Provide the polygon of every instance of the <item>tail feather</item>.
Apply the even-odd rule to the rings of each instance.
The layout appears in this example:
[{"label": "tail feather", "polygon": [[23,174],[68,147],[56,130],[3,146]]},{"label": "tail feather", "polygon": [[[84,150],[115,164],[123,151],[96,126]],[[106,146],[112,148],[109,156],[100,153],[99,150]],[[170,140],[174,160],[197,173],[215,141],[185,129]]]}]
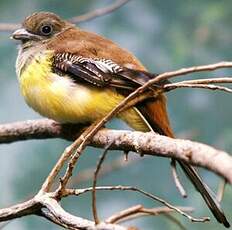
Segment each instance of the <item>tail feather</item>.
[{"label": "tail feather", "polygon": [[151,131],[154,131],[162,135],[165,135],[170,137],[174,137],[168,117],[166,107],[166,97],[163,95],[159,95],[155,100],[151,99],[146,100],[146,102],[139,103],[137,107],[147,121],[149,123],[153,130]]},{"label": "tail feather", "polygon": [[[154,131],[159,133],[170,137],[174,137],[168,118],[166,108],[165,96],[161,95],[154,100],[149,100],[145,102],[138,104],[137,108],[138,108],[141,113],[148,122]],[[192,183],[196,189],[201,195],[205,201],[207,205],[219,223],[223,223],[222,224],[229,229],[230,225],[225,216],[222,209],[213,192],[209,188],[202,180],[193,167],[181,161],[178,161],[183,170]]]},{"label": "tail feather", "polygon": [[180,161],[178,161],[181,167],[192,183],[196,189],[201,195],[205,201],[207,205],[219,223],[222,223],[225,227],[229,228],[230,226],[229,222],[228,222],[220,205],[215,195],[211,190],[202,180],[193,167]]}]

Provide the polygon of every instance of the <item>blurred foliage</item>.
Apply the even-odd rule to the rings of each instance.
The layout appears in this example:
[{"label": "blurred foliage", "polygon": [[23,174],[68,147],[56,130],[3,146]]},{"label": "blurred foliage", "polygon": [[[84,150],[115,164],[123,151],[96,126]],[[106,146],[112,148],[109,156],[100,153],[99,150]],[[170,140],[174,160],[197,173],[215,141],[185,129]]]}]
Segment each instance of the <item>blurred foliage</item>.
[{"label": "blurred foliage", "polygon": [[[135,54],[151,72],[162,72],[188,66],[206,64],[231,59],[232,33],[231,24],[232,16],[231,12],[232,2],[227,0],[197,0],[193,1],[169,0],[148,0],[144,1],[134,0],[121,9],[109,15],[81,24],[82,28],[99,33],[115,41]],[[181,132],[193,132],[198,134],[192,138],[200,141],[231,151],[232,128],[231,121],[232,108],[231,103],[231,95],[203,90],[191,90],[178,90],[168,94],[168,106],[173,128],[177,134]],[[42,182],[68,142],[61,140],[43,140],[39,141],[29,141],[0,146],[1,157],[0,162],[1,193],[0,200],[0,207],[4,207],[26,199],[37,191]],[[164,159],[145,157],[142,161],[121,170],[113,172],[100,179],[98,183],[103,185],[114,184],[135,185],[164,198],[178,205],[191,205],[196,208],[195,216],[202,215],[210,215],[213,220],[207,224],[193,224],[181,216],[175,215],[187,229],[222,229],[210,214],[204,203],[197,192],[192,187],[188,185],[189,199],[183,200],[179,195],[170,176],[169,161]],[[1,52],[0,61],[0,90],[1,106],[0,119],[1,123],[37,118],[40,116],[28,108],[20,95],[14,67],[17,53],[15,42],[8,39],[11,34],[0,32],[0,48]],[[69,18],[111,3],[113,1],[95,0],[84,1],[78,0],[59,1],[55,0],[14,1],[0,0],[0,22],[21,22],[25,16],[35,11],[52,11],[65,18]],[[158,205],[134,193],[108,192],[98,192],[98,206],[101,217],[105,217],[115,212],[134,204],[142,203],[149,208]],[[26,217],[21,219],[13,221],[4,228],[7,230],[36,229],[58,229],[57,227],[43,219],[35,217]],[[90,195],[77,198],[69,198],[63,201],[68,210],[81,216],[91,218],[90,201]],[[175,224],[163,216],[137,219],[134,223],[144,229],[180,229]],[[100,151],[89,147],[78,165],[78,173],[81,169],[94,166]],[[231,188],[227,187],[223,205],[231,223]],[[221,70],[213,73],[191,75],[187,77],[222,76],[230,75],[231,71],[227,70]],[[218,178],[211,174],[202,171],[207,182],[215,189],[218,184]],[[115,128],[125,128],[125,125],[114,120],[109,126]],[[108,162],[121,153],[110,153]],[[81,187],[89,185],[89,181],[76,186]]]}]

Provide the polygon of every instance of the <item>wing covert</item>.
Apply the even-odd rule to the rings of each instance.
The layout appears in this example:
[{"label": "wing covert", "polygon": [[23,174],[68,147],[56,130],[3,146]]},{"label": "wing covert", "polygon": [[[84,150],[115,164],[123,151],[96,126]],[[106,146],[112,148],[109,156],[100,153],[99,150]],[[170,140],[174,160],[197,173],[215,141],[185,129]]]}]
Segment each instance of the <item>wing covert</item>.
[{"label": "wing covert", "polygon": [[69,53],[59,53],[55,55],[53,63],[53,67],[59,71],[70,74],[70,76],[74,81],[78,81],[83,80],[92,84],[98,87],[105,87],[107,86],[114,87],[117,89],[127,89],[131,91],[137,88],[156,76],[156,75],[149,73],[145,71],[129,69],[130,68],[123,67],[112,61],[107,59],[99,58],[88,58],[76,55]]}]

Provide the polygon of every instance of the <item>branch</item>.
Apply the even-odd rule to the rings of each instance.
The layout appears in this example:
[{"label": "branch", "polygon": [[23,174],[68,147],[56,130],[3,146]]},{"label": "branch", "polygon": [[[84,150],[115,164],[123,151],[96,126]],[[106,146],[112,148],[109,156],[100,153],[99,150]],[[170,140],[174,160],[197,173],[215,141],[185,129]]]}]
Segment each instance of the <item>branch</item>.
[{"label": "branch", "polygon": [[45,211],[43,208],[41,215],[53,222],[65,228],[67,228],[73,230],[79,229],[80,230],[126,230],[127,228],[118,225],[105,223],[103,222],[97,225],[92,221],[75,216],[70,214],[63,209],[55,199],[47,198],[43,198],[40,202],[46,207]]},{"label": "branch", "polygon": [[175,184],[177,189],[180,193],[183,198],[186,198],[187,197],[187,193],[184,188],[182,184],[181,183],[181,182],[177,173],[176,165],[176,161],[173,159],[171,159],[171,169],[174,181]]},{"label": "branch", "polygon": [[220,182],[217,193],[217,198],[219,202],[221,202],[224,195],[225,189],[227,182],[225,179],[222,179]]},{"label": "branch", "polygon": [[79,23],[88,21],[104,15],[111,13],[116,10],[118,9],[130,1],[131,0],[117,0],[116,2],[111,5],[104,8],[97,9],[95,10],[82,15],[74,17],[68,20],[71,22],[77,24]]},{"label": "branch", "polygon": [[32,199],[25,202],[15,205],[8,208],[6,208],[0,209],[0,222],[10,220],[24,216],[34,214],[39,211],[40,207],[41,209],[41,204],[36,201],[34,200],[36,199]]},{"label": "branch", "polygon": [[[214,83],[212,84],[221,83],[232,83],[232,77],[230,77],[226,76],[228,77],[224,77],[210,78],[197,79],[191,80],[185,80],[180,82],[182,84],[210,84]],[[179,82],[175,83],[178,84]]]},{"label": "branch", "polygon": [[166,92],[169,91],[179,88],[199,88],[213,90],[218,90],[223,91],[228,93],[232,93],[232,89],[231,89],[227,87],[221,86],[210,84],[187,84],[179,82],[178,83],[174,83],[165,85],[164,88]]},{"label": "branch", "polygon": [[[164,136],[151,133],[147,133],[127,131],[120,131],[103,129],[98,132],[91,141],[90,145],[101,148],[107,146],[112,141],[111,149],[137,152],[139,154],[151,155],[172,158],[180,160],[193,165],[202,167],[214,172],[224,178],[230,183],[232,183],[232,157],[227,153],[216,149],[207,145],[187,140],[178,139],[174,139]],[[63,138],[67,132],[69,138],[76,135],[74,129],[70,132],[63,126],[51,120],[43,119],[42,120],[19,122],[9,124],[5,124],[0,125],[0,143],[7,143],[20,140],[24,140],[28,134],[28,139],[45,138]],[[76,131],[79,132],[78,126]]]},{"label": "branch", "polygon": [[232,83],[232,78],[230,77],[222,77],[220,78],[212,78],[202,79],[186,80],[178,82],[167,84],[166,83],[163,87],[166,92],[179,88],[200,88],[212,90],[218,90],[223,91],[228,93],[232,93],[232,89],[224,86],[216,85],[214,84],[223,83],[225,84]]},{"label": "branch", "polygon": [[[116,213],[108,218],[107,218],[105,222],[108,223],[119,223],[143,216],[156,216],[162,214],[167,214],[173,212],[173,210],[167,207],[163,206],[164,207],[149,208],[145,208],[141,205],[138,205],[134,206]],[[192,212],[193,210],[193,208],[189,207],[177,207],[181,210],[185,212]]]},{"label": "branch", "polygon": [[232,183],[232,157],[227,153],[223,151],[214,148],[205,144],[200,143],[187,140],[177,139],[173,139],[165,136],[159,135],[152,133],[147,133],[126,131],[106,130],[100,130],[94,137],[91,145],[98,147],[102,147],[106,145],[109,141],[112,141],[111,149],[129,150],[140,154],[158,156],[172,158],[177,159],[192,165],[203,167],[207,169],[216,173],[226,179],[230,183]]},{"label": "branch", "polygon": [[[222,62],[206,65],[196,66],[185,68],[180,69],[175,71],[166,72],[157,76],[157,77],[147,83],[149,86],[155,83],[164,81],[165,80],[178,76],[182,75],[186,75],[191,73],[202,72],[210,71],[214,71],[218,69],[227,68],[231,68],[232,66],[232,62],[226,61],[222,61]],[[225,82],[220,82],[223,83],[227,83]],[[148,87],[146,86],[145,86],[143,87]]]},{"label": "branch", "polygon": [[101,156],[98,163],[97,164],[96,169],[94,173],[93,181],[92,186],[93,190],[92,191],[92,209],[93,215],[95,222],[95,224],[98,224],[100,222],[99,219],[97,211],[96,198],[96,191],[97,179],[103,163],[105,159],[109,148],[111,144],[110,142],[109,145],[105,147],[105,148],[102,155]]},{"label": "branch", "polygon": [[7,124],[1,124],[0,127],[0,143],[11,143],[17,141],[21,141],[33,139],[37,139],[56,138],[75,139],[74,134],[77,133],[77,130],[80,131],[80,129],[74,128],[72,130],[67,126],[61,125],[58,123],[51,120],[46,119],[42,119],[40,120],[29,120],[21,122],[15,122]]},{"label": "branch", "polygon": [[73,229],[88,230],[126,230],[126,228],[118,225],[105,223],[103,222],[96,226],[94,222],[89,220],[74,216],[66,212],[54,198],[53,199],[54,194],[50,193],[51,194],[39,194],[30,200],[4,209],[0,209],[0,222],[9,220],[17,218],[28,215],[34,214],[42,216],[51,221],[65,228],[75,230]]}]

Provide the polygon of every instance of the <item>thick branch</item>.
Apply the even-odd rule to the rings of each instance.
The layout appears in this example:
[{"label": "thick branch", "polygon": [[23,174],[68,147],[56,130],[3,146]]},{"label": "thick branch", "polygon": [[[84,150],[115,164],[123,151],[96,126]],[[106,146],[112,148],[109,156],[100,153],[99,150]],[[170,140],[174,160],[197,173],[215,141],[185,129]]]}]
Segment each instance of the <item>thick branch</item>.
[{"label": "thick branch", "polygon": [[229,183],[232,183],[232,157],[227,153],[223,151],[218,150],[205,144],[195,142],[187,140],[178,139],[174,139],[164,136],[159,135],[152,133],[147,133],[126,131],[106,130],[102,130],[95,135],[91,144],[97,147],[101,147],[106,146],[113,138],[111,149],[130,150],[137,152],[139,154],[150,155],[154,155],[164,157],[174,158],[196,166],[204,167],[218,174],[228,180]]},{"label": "thick branch", "polygon": [[68,229],[91,230],[126,230],[125,227],[113,224],[101,223],[95,227],[95,222],[72,215],[66,212],[54,198],[52,198],[53,194],[39,194],[31,199],[25,202],[4,209],[0,209],[0,222],[10,220],[24,216],[33,214],[42,216],[51,221],[55,223]]},{"label": "thick branch", "polygon": [[0,209],[0,222],[9,220],[17,218],[28,215],[34,214],[39,211],[40,207],[41,209],[41,204],[35,201],[35,199],[31,199],[31,200],[12,206],[8,208],[6,208]]},{"label": "thick branch", "polygon": [[17,122],[6,124],[1,124],[0,127],[0,143],[11,143],[11,142],[27,140],[34,139],[59,138],[63,138],[69,140],[74,140],[79,134],[83,127],[79,126],[71,125],[61,125],[58,123],[52,120],[44,119],[40,119],[42,120],[29,120],[21,122]]},{"label": "thick branch", "polygon": [[69,229],[76,230],[76,229],[83,230],[126,230],[127,228],[118,225],[112,224],[107,224],[103,222],[98,225],[95,225],[95,223],[89,220],[88,220],[72,215],[64,210],[55,199],[49,198],[44,199],[44,197],[41,201],[41,203],[47,208],[44,210],[42,210],[42,215],[46,218],[57,224]]},{"label": "thick branch", "polygon": [[[120,131],[103,129],[95,135],[91,143],[92,146],[103,148],[112,142],[110,149],[115,149],[129,151],[134,151],[140,154],[153,155],[178,159],[193,165],[203,167],[212,171],[223,177],[230,183],[232,183],[232,157],[225,152],[216,149],[207,145],[187,140],[175,139],[170,138],[152,133],[147,133],[127,131]],[[70,127],[63,126],[53,121],[46,119],[33,121],[19,122],[4,125],[0,125],[0,143],[7,143],[20,140],[43,138],[65,138],[70,139],[71,137],[75,138],[77,133],[80,131],[76,125],[76,133],[74,128],[71,131]]]}]

